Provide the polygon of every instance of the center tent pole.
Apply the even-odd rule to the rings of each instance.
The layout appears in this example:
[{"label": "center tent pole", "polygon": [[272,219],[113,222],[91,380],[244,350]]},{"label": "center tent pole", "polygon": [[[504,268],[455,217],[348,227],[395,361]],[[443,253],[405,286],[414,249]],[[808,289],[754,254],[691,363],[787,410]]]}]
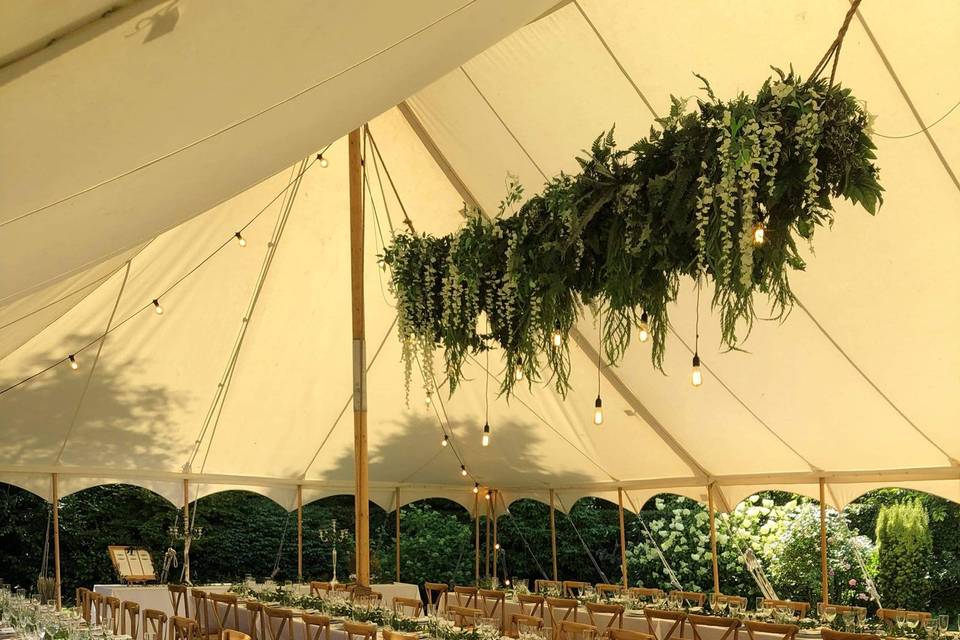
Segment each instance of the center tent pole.
[{"label": "center tent pole", "polygon": [[549,489],[550,503],[550,526],[551,536],[552,558],[553,578],[554,582],[558,580],[558,569],[557,546],[556,535],[555,512],[555,505],[554,507],[555,498],[554,489]]},{"label": "center tent pole", "polygon": [[827,538],[826,515],[825,480],[821,477],[819,481],[820,514],[821,569],[822,577],[822,601],[825,606],[829,603],[829,580],[827,558]]},{"label": "center tent pole", "polygon": [[183,582],[189,585],[191,582],[189,558],[189,551],[192,529],[190,521],[189,496],[189,478],[183,478],[183,494],[184,500],[183,504],[184,536],[183,569],[182,571],[183,577]]},{"label": "center tent pole", "polygon": [[712,484],[707,484],[708,499],[710,538],[713,574],[714,592],[716,595],[720,595],[720,586],[716,529],[715,512],[715,504]]},{"label": "center tent pole", "polygon": [[624,589],[628,588],[628,575],[626,549],[625,530],[625,524],[623,502],[623,489],[618,487],[619,532],[620,536],[621,558],[622,581]]},{"label": "center tent pole", "polygon": [[302,501],[302,485],[297,485],[297,523],[298,531],[297,535],[298,553],[298,582],[303,582],[303,534]]},{"label": "center tent pole", "polygon": [[479,513],[479,492],[475,493],[474,516],[475,557],[475,586],[479,586],[480,574],[480,536]]},{"label": "center tent pole", "polygon": [[494,490],[491,499],[492,505],[493,521],[492,525],[493,529],[493,559],[492,576],[495,582],[496,581],[497,575],[497,567],[499,548],[497,537],[497,519],[496,490]]},{"label": "center tent pole", "polygon": [[358,585],[369,586],[370,581],[369,546],[369,491],[367,421],[367,409],[364,290],[364,216],[362,184],[361,131],[359,128],[350,132],[348,139],[348,159],[350,216],[351,294],[353,350],[353,398],[354,420],[356,573]]},{"label": "center tent pole", "polygon": [[395,490],[395,499],[396,509],[395,520],[396,556],[395,560],[396,566],[396,581],[400,583],[401,561],[401,545],[400,516],[400,489],[398,486]]},{"label": "center tent pole", "polygon": [[55,601],[57,611],[59,611],[62,605],[61,584],[60,550],[59,537],[59,508],[58,473],[51,474],[52,514],[54,558]]},{"label": "center tent pole", "polygon": [[484,572],[485,576],[490,576],[490,545],[491,523],[490,519],[491,513],[491,507],[490,503],[491,499],[491,492],[488,490],[485,497],[487,501],[486,510],[486,517],[485,556],[485,570]]}]

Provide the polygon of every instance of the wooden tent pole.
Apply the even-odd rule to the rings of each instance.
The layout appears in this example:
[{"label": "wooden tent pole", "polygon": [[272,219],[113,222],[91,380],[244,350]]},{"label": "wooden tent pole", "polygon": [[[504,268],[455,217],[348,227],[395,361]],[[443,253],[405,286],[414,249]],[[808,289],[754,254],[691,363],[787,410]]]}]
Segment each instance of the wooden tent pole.
[{"label": "wooden tent pole", "polygon": [[356,573],[358,585],[369,586],[369,492],[367,424],[364,287],[364,221],[362,179],[361,132],[359,128],[350,132],[348,139],[351,262],[351,281],[353,360],[354,445],[355,463],[355,507]]},{"label": "wooden tent pole", "polygon": [[717,540],[715,513],[715,506],[713,488],[713,484],[707,485],[709,517],[710,537],[713,575],[714,593],[720,596],[720,588]]},{"label": "wooden tent pole", "polygon": [[620,536],[621,558],[622,581],[625,589],[628,588],[628,577],[626,549],[625,526],[624,510],[623,505],[623,489],[618,487],[619,532]]},{"label": "wooden tent pole", "polygon": [[297,535],[298,553],[298,582],[303,582],[303,534],[302,501],[302,485],[297,485],[297,525],[298,531]]},{"label": "wooden tent pole", "polygon": [[400,495],[400,489],[398,486],[395,490],[395,499],[396,509],[395,520],[396,556],[395,560],[396,568],[396,581],[400,583],[401,565],[401,548]]},{"label": "wooden tent pole", "polygon": [[822,601],[825,606],[829,603],[829,581],[827,557],[827,538],[826,515],[825,488],[825,480],[821,477],[819,481],[820,513],[821,570],[822,576]]},{"label": "wooden tent pole", "polygon": [[495,581],[497,577],[497,566],[499,550],[497,531],[498,531],[497,522],[497,510],[496,501],[497,493],[495,489],[491,497],[492,507],[493,548],[493,559],[492,576]]},{"label": "wooden tent pole", "polygon": [[191,534],[189,499],[189,478],[183,478],[183,495],[184,499],[183,506],[184,532],[183,572],[183,581],[187,584],[191,584],[190,568],[189,561],[189,549]]},{"label": "wooden tent pole", "polygon": [[551,536],[552,558],[553,580],[558,581],[558,567],[557,546],[556,535],[555,512],[555,505],[554,507],[555,498],[554,489],[549,489],[550,503],[550,526]]},{"label": "wooden tent pole", "polygon": [[479,513],[479,491],[475,495],[474,515],[475,543],[475,586],[479,585],[480,573],[480,536]]},{"label": "wooden tent pole", "polygon": [[59,538],[59,510],[58,473],[51,473],[52,514],[54,557],[55,600],[57,610],[60,610],[62,605],[61,584],[60,549]]},{"label": "wooden tent pole", "polygon": [[491,521],[490,517],[491,513],[491,493],[489,490],[486,494],[487,505],[486,506],[486,523],[485,547],[484,576],[490,576],[490,553]]}]

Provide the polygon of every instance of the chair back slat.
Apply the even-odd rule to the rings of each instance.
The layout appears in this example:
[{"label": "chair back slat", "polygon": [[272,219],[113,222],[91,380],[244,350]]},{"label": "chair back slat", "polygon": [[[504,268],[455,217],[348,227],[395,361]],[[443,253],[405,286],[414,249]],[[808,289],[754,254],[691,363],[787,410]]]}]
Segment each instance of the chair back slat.
[{"label": "chair back slat", "polygon": [[154,640],[164,640],[165,632],[167,624],[167,616],[163,611],[152,609],[145,609],[143,612],[143,632],[145,636],[148,633],[153,634]]},{"label": "chair back slat", "polygon": [[200,636],[200,631],[196,619],[179,616],[172,616],[170,619],[170,640],[199,640]]},{"label": "chair back slat", "polygon": [[453,586],[453,592],[458,606],[472,608],[476,608],[478,588],[473,586]]},{"label": "chair back slat", "polygon": [[220,633],[227,629],[239,629],[238,596],[231,594],[223,594],[209,593],[208,597],[211,603],[214,616],[217,626],[216,631]]},{"label": "chair back slat", "polygon": [[286,634],[286,640],[294,640],[293,617],[293,610],[286,608],[276,608],[264,606],[263,613],[266,622],[265,626],[269,637],[265,640],[282,640]]},{"label": "chair back slat", "polygon": [[253,640],[269,640],[269,636],[266,630],[266,621],[264,613],[264,607],[262,603],[254,601],[245,603],[245,608],[249,611],[248,620],[250,634]]},{"label": "chair back slat", "polygon": [[[190,617],[190,611],[187,586],[182,585],[167,585],[168,592],[171,602],[173,614],[175,616]],[[182,605],[183,611],[179,611]]]},{"label": "chair back slat", "polygon": [[[682,638],[684,634],[684,626],[687,615],[682,611],[656,609],[648,607],[644,609],[644,615],[647,621],[648,627],[655,640],[673,640]],[[661,635],[657,630],[658,626],[657,621],[664,621],[671,624],[666,633]]]},{"label": "chair back slat", "polygon": [[506,592],[498,590],[478,589],[478,606],[483,612],[484,617],[491,618],[499,618],[500,621],[499,626],[502,631],[505,626],[505,606]]},{"label": "chair back slat", "polygon": [[562,585],[563,593],[565,597],[576,597],[582,594],[585,589],[592,586],[590,583],[584,581],[570,580],[563,580]]},{"label": "chair back slat", "polygon": [[448,585],[445,583],[425,582],[424,587],[427,598],[427,604],[429,609],[434,610],[431,612],[436,613],[441,607],[441,603],[445,609],[447,603]]},{"label": "chair back slat", "polygon": [[465,607],[457,605],[448,605],[446,611],[453,619],[454,624],[463,628],[467,628],[471,629],[477,627],[478,618],[482,617],[483,612],[479,609],[469,607]]},{"label": "chair back slat", "polygon": [[412,598],[396,596],[392,600],[392,605],[394,613],[401,615],[405,615],[414,618],[420,617],[422,610],[422,601],[418,598]]},{"label": "chair back slat", "polygon": [[540,630],[543,626],[543,621],[542,617],[520,613],[512,613],[510,617],[510,623],[506,635],[512,638],[519,638],[520,624]]},{"label": "chair back slat", "polygon": [[620,594],[624,592],[624,586],[619,584],[597,583],[595,586],[597,593],[600,597],[612,596]]},{"label": "chair back slat", "polygon": [[792,640],[799,630],[799,626],[791,624],[780,624],[760,622],[758,621],[745,620],[741,623],[747,631],[750,640],[759,640],[755,634],[762,634],[779,636],[783,640]]},{"label": "chair back slat", "polygon": [[738,618],[715,616],[710,616],[687,614],[687,620],[690,625],[695,640],[706,640],[701,636],[700,632],[703,627],[720,628],[724,630],[723,634],[719,640],[730,640],[730,635],[736,640],[736,635],[741,623]]},{"label": "chair back slat", "polygon": [[121,602],[119,598],[112,596],[105,596],[103,599],[103,609],[101,622],[105,624],[109,618],[110,632],[115,635],[119,633],[119,629],[121,624]]},{"label": "chair back slat", "polygon": [[537,594],[521,594],[516,596],[522,614],[526,615],[543,617],[544,611],[544,604],[545,600],[544,596]]},{"label": "chair back slat", "polygon": [[210,612],[208,606],[208,595],[206,591],[199,589],[190,589],[190,597],[193,602],[194,612],[193,619],[196,620],[199,634],[204,635],[209,634],[210,627],[209,622]]},{"label": "chair back slat", "polygon": [[330,582],[311,581],[309,584],[310,591],[310,595],[315,597],[319,597],[328,592],[332,590],[332,586]]},{"label": "chair back slat", "polygon": [[131,601],[123,601],[121,609],[121,615],[120,634],[129,635],[134,640],[138,640],[139,630],[140,607],[138,603]]},{"label": "chair back slat", "polygon": [[561,621],[557,636],[558,640],[595,640],[598,635],[598,629],[592,624],[581,623],[568,620]]},{"label": "chair back slat", "polygon": [[343,622],[343,630],[346,634],[348,640],[354,640],[354,638],[360,638],[364,640],[376,640],[376,633],[377,629],[376,625],[350,622]]},{"label": "chair back slat", "polygon": [[305,640],[331,640],[330,629],[331,622],[329,617],[324,615],[311,614],[303,613],[302,620],[305,626]]},{"label": "chair back slat", "polygon": [[[590,623],[597,627],[602,636],[609,636],[609,630],[613,628],[622,628],[625,609],[624,605],[618,604],[610,604],[602,603],[588,602],[584,604],[589,616]],[[611,616],[604,624],[602,618],[599,622],[596,616],[601,614]]]}]

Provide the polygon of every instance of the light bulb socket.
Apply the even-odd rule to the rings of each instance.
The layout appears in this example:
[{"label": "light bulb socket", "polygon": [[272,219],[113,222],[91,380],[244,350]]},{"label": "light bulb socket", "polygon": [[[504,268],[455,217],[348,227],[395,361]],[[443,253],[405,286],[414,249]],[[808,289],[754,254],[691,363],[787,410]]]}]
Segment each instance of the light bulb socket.
[{"label": "light bulb socket", "polygon": [[595,402],[595,407],[598,409],[602,408],[602,401],[600,395],[598,395]]},{"label": "light bulb socket", "polygon": [[464,465],[462,465],[460,467],[462,477],[467,475],[467,471]]},{"label": "light bulb socket", "polygon": [[648,321],[648,315],[646,311],[643,311],[641,315],[641,323],[647,323]]},{"label": "light bulb socket", "polygon": [[695,353],[692,360],[692,365],[695,367],[699,367],[701,363],[700,364],[700,359],[698,353]]},{"label": "light bulb socket", "polygon": [[74,354],[70,354],[68,357],[69,362],[72,369],[76,370],[79,366]]},{"label": "light bulb socket", "polygon": [[159,315],[163,315],[163,309],[161,305],[160,304],[159,299],[153,299],[152,303],[155,308],[155,312]]},{"label": "light bulb socket", "polygon": [[442,446],[446,447],[449,443],[449,436],[445,433],[442,440]]},{"label": "light bulb socket", "polygon": [[489,434],[490,432],[490,427],[488,423],[485,423],[484,427],[483,428],[483,433],[485,434]]}]

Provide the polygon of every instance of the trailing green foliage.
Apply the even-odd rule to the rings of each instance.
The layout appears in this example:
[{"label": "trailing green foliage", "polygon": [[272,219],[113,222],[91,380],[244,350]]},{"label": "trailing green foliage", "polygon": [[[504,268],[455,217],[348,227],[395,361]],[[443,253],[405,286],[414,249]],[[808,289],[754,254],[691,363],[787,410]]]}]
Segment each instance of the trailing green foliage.
[{"label": "trailing green foliage", "polygon": [[[674,99],[670,114],[646,137],[625,150],[616,148],[612,130],[595,141],[577,176],[563,174],[547,182],[542,193],[527,200],[514,215],[505,215],[522,201],[522,190],[514,183],[493,222],[470,210],[462,230],[442,237],[399,233],[381,258],[392,270],[391,284],[398,303],[398,325],[409,387],[414,361],[418,362],[428,387],[433,385],[433,351],[439,343],[445,350],[445,371],[452,393],[462,378],[463,363],[469,355],[497,346],[504,350],[507,366],[500,390],[510,393],[520,369],[530,384],[538,379],[544,360],[560,393],[568,391],[570,360],[566,337],[587,303],[603,308],[603,353],[611,363],[619,362],[635,328],[646,324],[652,339],[652,363],[662,365],[671,302],[675,301],[681,276],[713,282],[713,306],[719,312],[723,344],[734,349],[755,320],[754,293],[769,296],[775,317],[783,317],[793,306],[788,271],[804,268],[797,240],[811,242],[816,228],[833,222],[832,198],[844,197],[873,214],[883,198],[865,111],[849,91],[820,80],[808,81],[778,71],[777,79],[768,79],[753,98],[742,94],[730,101],[720,101],[706,84],[706,97],[689,113],[684,101]],[[763,229],[763,243],[755,243],[757,230]]]},{"label": "trailing green foliage", "polygon": [[928,605],[930,593],[930,567],[932,556],[932,541],[927,513],[920,501],[915,500],[882,507],[877,518],[876,533],[878,548],[878,583],[885,607],[921,610]]}]

